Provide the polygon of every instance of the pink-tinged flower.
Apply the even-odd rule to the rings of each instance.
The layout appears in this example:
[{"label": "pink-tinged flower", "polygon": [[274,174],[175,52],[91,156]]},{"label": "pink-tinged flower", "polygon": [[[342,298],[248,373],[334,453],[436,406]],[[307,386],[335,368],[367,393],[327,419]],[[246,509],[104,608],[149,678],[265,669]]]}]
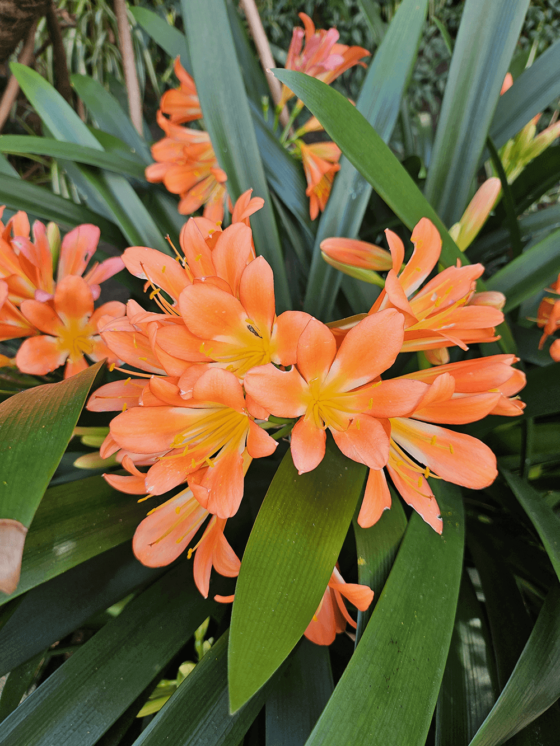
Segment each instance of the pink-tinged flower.
[{"label": "pink-tinged flower", "polygon": [[342,152],[334,142],[321,142],[308,145],[299,141],[299,150],[302,159],[307,182],[306,194],[310,199],[310,216],[312,220],[316,219],[320,211],[324,211],[330,194],[335,173],[340,169],[338,161]]},{"label": "pink-tinged flower", "polygon": [[9,299],[9,289],[7,284],[4,280],[0,280],[0,340],[6,340],[32,336],[38,333],[36,327],[27,320],[20,311]]},{"label": "pink-tinged flower", "polygon": [[[54,274],[56,269],[56,283],[70,275],[83,276],[97,248],[101,232],[97,226],[86,224],[78,226],[65,235],[60,248],[60,236],[57,226],[51,222],[47,228],[39,220],[33,223],[33,241],[30,237],[31,231],[27,215],[20,211],[10,219],[5,227],[0,223],[0,278],[4,279],[8,287],[10,301],[18,306],[23,300],[32,299],[42,301],[51,300],[54,294],[55,284]],[[100,294],[99,284],[125,268],[121,257],[113,257],[91,267],[84,277],[91,289],[95,300]],[[0,215],[4,208],[0,209]]]},{"label": "pink-tinged flower", "polygon": [[208,133],[203,131],[190,129],[175,125],[158,112],[158,123],[167,136],[152,146],[152,155],[157,162],[146,168],[146,179],[153,183],[163,182],[169,192],[180,195],[179,212],[186,215],[193,213],[204,205],[204,216],[214,223],[222,222],[224,214],[224,206],[227,195],[225,184],[227,177],[224,171],[220,168]]},{"label": "pink-tinged flower", "polygon": [[356,629],[356,624],[347,611],[343,596],[361,611],[365,611],[370,605],[374,596],[373,592],[369,587],[359,584],[350,584],[345,582],[337,568],[335,567],[322,600],[312,620],[306,629],[305,636],[315,644],[328,646],[334,642],[336,635],[345,631],[347,623]]},{"label": "pink-tinged flower", "polygon": [[91,289],[82,277],[70,274],[57,284],[52,305],[35,300],[24,300],[21,305],[21,312],[28,322],[44,334],[24,341],[16,356],[16,364],[22,372],[37,375],[45,375],[66,363],[65,379],[86,368],[88,364],[84,356],[96,361],[106,358],[115,363],[117,359],[106,346],[97,333],[97,321],[103,316],[121,316],[124,312],[124,304],[115,301],[107,303],[94,311],[94,301]]},{"label": "pink-tinged flower", "polygon": [[466,209],[460,220],[450,228],[449,233],[461,251],[465,251],[474,240],[482,228],[496,203],[501,191],[501,184],[500,179],[495,177],[486,180],[478,190]]},{"label": "pink-tinged flower", "polygon": [[[349,46],[338,43],[339,34],[336,28],[316,30],[312,20],[304,13],[299,13],[299,17],[303,21],[305,29],[298,27],[294,28],[292,38],[286,60],[286,69],[300,71],[329,84],[347,70],[357,64],[365,66],[360,59],[371,54],[366,49],[356,46]],[[282,94],[282,99],[277,108],[282,109],[286,103],[294,94],[284,84]]]},{"label": "pink-tinged flower", "polygon": [[495,327],[503,321],[503,313],[493,306],[470,304],[476,290],[476,280],[483,274],[484,268],[481,264],[450,267],[439,273],[423,287],[419,288],[435,267],[441,252],[441,239],[435,226],[424,217],[413,230],[412,239],[415,249],[411,258],[400,274],[404,256],[404,245],[397,235],[387,229],[386,233],[393,260],[393,268],[387,275],[385,287],[369,313],[375,313],[386,308],[396,307],[405,317],[405,331],[403,351],[415,351],[459,345],[465,351],[469,343],[495,341]]},{"label": "pink-tinged flower", "polygon": [[289,371],[282,371],[270,364],[250,370],[245,377],[245,388],[251,398],[274,415],[299,418],[292,432],[291,449],[294,464],[300,474],[314,470],[325,456],[326,432],[328,428],[340,450],[348,457],[375,470],[383,469],[389,456],[388,418],[407,414],[414,410],[428,388],[419,382],[379,381],[378,376],[392,365],[402,345],[404,319],[397,311],[391,309],[366,318],[348,333],[337,352],[335,338],[331,331],[319,321],[312,319],[301,334],[297,347],[297,365]]},{"label": "pink-tinged flower", "polygon": [[182,66],[180,60],[180,56],[175,59],[174,71],[180,83],[179,88],[166,91],[161,98],[160,108],[163,113],[169,115],[171,123],[180,124],[202,118],[202,113],[196,87],[193,79]]},{"label": "pink-tinged flower", "polygon": [[[145,493],[162,494],[187,480],[190,488],[198,501],[205,509],[221,518],[226,518],[236,513],[243,494],[244,474],[252,459],[270,455],[276,448],[276,442],[256,424],[250,413],[250,403],[246,402],[241,385],[236,377],[225,371],[197,366],[190,369],[176,384],[155,377],[149,380],[150,400],[119,415],[111,423],[110,433],[117,446],[133,453],[152,455],[156,452],[163,454],[145,475]],[[114,476],[107,475],[106,479],[119,489]]]}]

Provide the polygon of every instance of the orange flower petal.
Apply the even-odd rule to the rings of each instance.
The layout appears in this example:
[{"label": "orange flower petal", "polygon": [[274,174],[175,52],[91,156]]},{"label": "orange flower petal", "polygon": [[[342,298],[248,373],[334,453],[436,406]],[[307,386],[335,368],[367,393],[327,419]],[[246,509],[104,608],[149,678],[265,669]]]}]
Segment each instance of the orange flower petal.
[{"label": "orange flower petal", "polygon": [[251,457],[255,458],[259,458],[271,455],[276,450],[278,443],[264,430],[251,420],[249,422],[249,430],[247,440],[247,449]]},{"label": "orange flower petal", "polygon": [[65,236],[62,242],[58,266],[57,278],[59,283],[64,278],[69,275],[82,275],[85,270],[88,263],[95,253],[100,237],[100,230],[97,226],[90,224],[85,224],[76,227]]},{"label": "orange flower petal", "polygon": [[363,500],[358,517],[358,524],[363,528],[368,528],[374,525],[381,517],[382,513],[386,510],[391,508],[391,495],[387,483],[383,469],[377,470],[370,469]]},{"label": "orange flower petal", "polygon": [[51,306],[46,303],[33,300],[24,300],[20,307],[22,313],[28,321],[44,333],[49,335],[58,336],[63,326],[61,320]]},{"label": "orange flower petal", "polygon": [[365,464],[372,469],[378,470],[383,468],[387,462],[389,455],[389,439],[379,420],[364,414],[360,414],[354,419],[346,431],[340,432],[330,428],[333,437],[340,450],[349,458],[359,463]]},{"label": "orange flower petal", "polygon": [[163,289],[173,300],[177,301],[182,290],[191,283],[185,270],[176,259],[151,248],[143,247],[129,247],[123,254],[123,261],[129,272],[140,279],[150,280],[154,286]]},{"label": "orange flower petal", "polygon": [[193,417],[190,409],[165,406],[163,407],[136,407],[116,417],[111,421],[110,430],[111,434],[120,447],[138,453],[150,453],[169,450],[176,435],[188,427]]},{"label": "orange flower petal", "polygon": [[[241,276],[253,256],[252,239],[252,230],[242,223],[235,223],[222,232],[219,237],[212,255],[217,275],[227,281],[234,295],[239,295]],[[267,290],[274,297],[273,284],[268,281]]]},{"label": "orange flower petal", "polygon": [[482,419],[492,412],[503,396],[499,393],[487,393],[471,395],[458,395],[445,401],[436,402],[419,408],[414,413],[413,418],[428,422],[456,425],[470,423]]},{"label": "orange flower petal", "polygon": [[259,257],[246,266],[242,274],[239,286],[239,298],[248,315],[249,319],[253,321],[262,336],[264,331],[270,332],[275,318],[275,303],[273,273],[271,267],[263,257]]},{"label": "orange flower petal", "polygon": [[[426,383],[422,386],[414,385],[402,385],[404,381],[397,379],[378,382],[359,390],[351,401],[355,410],[377,418],[385,418],[408,415],[415,410],[427,390]],[[421,383],[411,381],[408,383]]]},{"label": "orange flower petal", "polygon": [[180,297],[180,307],[181,313],[189,330],[195,335],[203,339],[215,339],[219,341],[230,342],[235,340],[241,329],[247,329],[245,321],[247,317],[245,310],[239,301],[231,295],[211,285],[197,284],[184,289]]},{"label": "orange flower petal", "polygon": [[90,288],[82,277],[72,275],[68,275],[61,280],[57,285],[54,297],[54,305],[57,313],[64,322],[89,318],[93,312],[94,305],[93,296]]},{"label": "orange flower petal", "polygon": [[272,358],[273,362],[286,366],[295,365],[297,358],[297,348],[299,340],[303,331],[309,322],[313,317],[306,313],[299,311],[286,311],[277,317],[275,328],[275,335],[274,339],[276,351]]},{"label": "orange flower petal", "polygon": [[[435,498],[425,479],[420,476],[421,487],[418,489],[413,488],[409,482],[405,481],[399,472],[392,468],[391,463],[389,463],[387,468],[395,487],[405,502],[413,508],[427,524],[431,526],[437,533],[441,535],[443,530],[443,522],[441,518],[439,507]],[[416,474],[410,474],[414,481],[418,478]],[[400,472],[406,472],[405,468],[401,467]]]},{"label": "orange flower petal", "polygon": [[63,365],[67,357],[67,353],[59,350],[57,339],[50,336],[39,336],[25,340],[19,349],[16,356],[16,365],[21,372],[36,375],[45,375]]},{"label": "orange flower petal", "polygon": [[321,463],[325,454],[326,446],[326,431],[320,428],[310,419],[302,417],[296,424],[292,432],[291,447],[292,456],[294,464],[300,475],[313,470]]},{"label": "orange flower petal", "polygon": [[333,334],[326,326],[313,317],[305,327],[299,339],[297,350],[297,366],[304,379],[308,382],[316,378],[325,379],[336,355],[336,342]]},{"label": "orange flower petal", "polygon": [[271,364],[253,368],[245,375],[244,384],[246,391],[258,404],[279,417],[298,417],[304,414],[307,408],[304,400],[304,396],[308,386],[295,367],[288,371],[281,371]]},{"label": "orange flower petal", "polygon": [[122,411],[124,404],[129,409],[139,405],[139,397],[143,389],[147,384],[146,379],[127,379],[123,381],[116,381],[106,384],[98,389],[90,396],[86,408],[90,411],[100,412],[109,411]]},{"label": "orange flower petal", "polygon": [[216,274],[213,261],[212,254],[202,234],[195,221],[191,218],[185,224],[181,230],[180,237],[180,244],[187,261],[189,267],[194,277],[199,278]]},{"label": "orange flower petal", "polygon": [[399,278],[400,283],[408,297],[421,285],[435,267],[440,255],[442,243],[440,235],[433,223],[428,218],[422,218],[414,228],[411,238],[415,248],[412,256]]},{"label": "orange flower petal", "polygon": [[236,376],[229,372],[218,368],[211,368],[204,373],[195,383],[193,389],[193,397],[199,401],[212,402],[217,403],[235,410],[241,413],[245,410],[245,402],[241,385]]}]

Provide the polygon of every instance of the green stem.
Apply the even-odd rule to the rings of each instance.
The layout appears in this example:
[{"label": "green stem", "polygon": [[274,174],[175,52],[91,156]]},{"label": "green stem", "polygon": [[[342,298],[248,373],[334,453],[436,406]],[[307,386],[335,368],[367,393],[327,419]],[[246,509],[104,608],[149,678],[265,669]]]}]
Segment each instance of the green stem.
[{"label": "green stem", "polygon": [[301,111],[303,107],[303,102],[298,101],[292,110],[289,117],[288,121],[285,126],[280,138],[280,143],[284,144],[288,136],[290,130],[295,120]]},{"label": "green stem", "polygon": [[497,174],[500,179],[502,187],[504,207],[511,239],[511,257],[512,259],[522,254],[522,244],[520,231],[516,213],[515,203],[500,156],[491,138],[487,137],[487,147],[491,157],[492,163]]}]

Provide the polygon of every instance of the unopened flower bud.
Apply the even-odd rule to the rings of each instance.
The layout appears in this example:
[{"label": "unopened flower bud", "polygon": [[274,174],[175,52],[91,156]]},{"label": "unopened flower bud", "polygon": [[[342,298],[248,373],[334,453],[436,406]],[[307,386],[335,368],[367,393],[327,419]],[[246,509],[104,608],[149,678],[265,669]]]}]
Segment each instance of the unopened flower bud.
[{"label": "unopened flower bud", "polygon": [[461,251],[465,251],[467,247],[471,244],[478,234],[483,226],[496,202],[501,190],[501,183],[498,178],[492,177],[486,181],[478,190],[465,211],[459,222],[454,225],[450,230],[450,234]]},{"label": "unopened flower bud", "polygon": [[47,238],[52,258],[53,271],[56,268],[60,251],[61,241],[60,231],[58,225],[51,221],[47,226]]},{"label": "unopened flower bud", "polygon": [[498,310],[502,310],[506,302],[506,298],[504,294],[498,291],[483,291],[485,292],[476,293],[472,296],[468,305],[489,306],[493,307]]}]

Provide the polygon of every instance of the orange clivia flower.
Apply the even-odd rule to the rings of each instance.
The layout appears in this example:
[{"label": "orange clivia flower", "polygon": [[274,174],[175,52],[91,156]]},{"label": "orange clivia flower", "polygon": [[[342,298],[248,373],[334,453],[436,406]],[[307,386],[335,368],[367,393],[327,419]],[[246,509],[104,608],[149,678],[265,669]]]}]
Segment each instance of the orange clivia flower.
[{"label": "orange clivia flower", "polygon": [[339,448],[346,456],[375,470],[382,469],[387,462],[389,454],[388,418],[408,414],[419,403],[427,388],[423,383],[408,381],[379,381],[378,376],[392,365],[402,345],[404,318],[395,309],[388,309],[363,320],[348,333],[337,352],[335,337],[327,327],[315,319],[311,319],[301,335],[297,347],[297,365],[289,371],[282,371],[271,364],[251,369],[245,376],[245,388],[250,397],[273,414],[282,417],[299,418],[292,432],[291,449],[294,464],[300,474],[315,469],[325,456],[326,430],[330,431]]},{"label": "orange clivia flower", "polygon": [[[347,70],[357,64],[365,64],[358,61],[371,54],[367,50],[358,46],[349,46],[338,43],[339,33],[335,27],[328,30],[317,29],[309,16],[302,12],[298,15],[303,22],[305,28],[298,27],[294,28],[285,66],[288,69],[303,72],[324,82],[329,84]],[[279,109],[283,108],[287,101],[295,94],[284,84]]]},{"label": "orange clivia flower", "polygon": [[340,169],[338,161],[342,152],[334,142],[321,142],[308,145],[300,141],[298,145],[302,160],[308,186],[305,193],[310,199],[310,216],[312,220],[316,219],[320,211],[324,211],[330,194],[335,173]]},{"label": "orange clivia flower", "polygon": [[110,351],[97,333],[97,321],[103,316],[121,316],[125,311],[123,303],[115,301],[104,304],[95,311],[92,291],[84,279],[76,275],[67,275],[56,287],[52,304],[29,299],[22,302],[21,312],[28,322],[43,334],[24,341],[16,356],[16,363],[21,372],[38,375],[44,375],[66,363],[64,376],[66,378],[86,368],[88,364],[84,356],[96,361],[108,358],[110,362],[116,362],[117,358]]},{"label": "orange clivia flower", "polygon": [[[538,327],[543,328],[543,333],[539,342],[539,349],[543,348],[545,343],[549,336],[553,335],[560,327],[560,299],[556,299],[552,297],[544,297],[539,306],[537,317],[537,323]],[[555,362],[560,361],[560,347],[559,340],[554,340],[549,349],[549,353]],[[547,291],[560,296],[560,274],[557,279]]]},{"label": "orange clivia flower", "polygon": [[[163,454],[145,475],[145,493],[162,494],[187,480],[190,488],[200,504],[218,517],[226,518],[236,513],[243,494],[243,478],[251,459],[269,455],[275,450],[277,442],[255,423],[250,413],[238,378],[226,371],[195,366],[175,383],[156,377],[150,378],[149,387],[152,396],[148,405],[135,407],[122,413],[111,422],[110,433],[117,446],[133,453],[151,454],[158,452]],[[106,479],[113,484],[115,476],[107,475]]]},{"label": "orange clivia flower", "polygon": [[152,146],[152,155],[157,162],[146,168],[146,179],[153,183],[163,182],[169,192],[180,195],[179,212],[186,215],[194,212],[204,205],[204,216],[215,223],[223,220],[225,200],[227,196],[225,184],[227,177],[224,171],[220,168],[208,133],[203,131],[182,127],[171,122],[158,112],[157,120],[159,125],[166,133],[166,137]]},{"label": "orange clivia flower", "polygon": [[180,83],[179,88],[166,91],[163,95],[160,102],[160,108],[163,113],[169,115],[170,121],[174,124],[180,124],[202,118],[202,113],[196,87],[193,79],[182,66],[179,55],[175,60],[174,71]]},{"label": "orange clivia flower", "polygon": [[465,251],[470,245],[476,237],[482,228],[497,201],[501,191],[501,184],[500,179],[495,177],[486,180],[478,190],[466,209],[460,220],[450,228],[449,233],[461,251]]},{"label": "orange clivia flower", "polygon": [[322,600],[312,620],[305,631],[305,636],[315,644],[327,646],[334,642],[336,635],[345,631],[347,623],[356,629],[356,624],[347,611],[343,598],[344,597],[361,611],[367,610],[373,600],[374,592],[366,585],[346,583],[338,570],[335,566]]}]

